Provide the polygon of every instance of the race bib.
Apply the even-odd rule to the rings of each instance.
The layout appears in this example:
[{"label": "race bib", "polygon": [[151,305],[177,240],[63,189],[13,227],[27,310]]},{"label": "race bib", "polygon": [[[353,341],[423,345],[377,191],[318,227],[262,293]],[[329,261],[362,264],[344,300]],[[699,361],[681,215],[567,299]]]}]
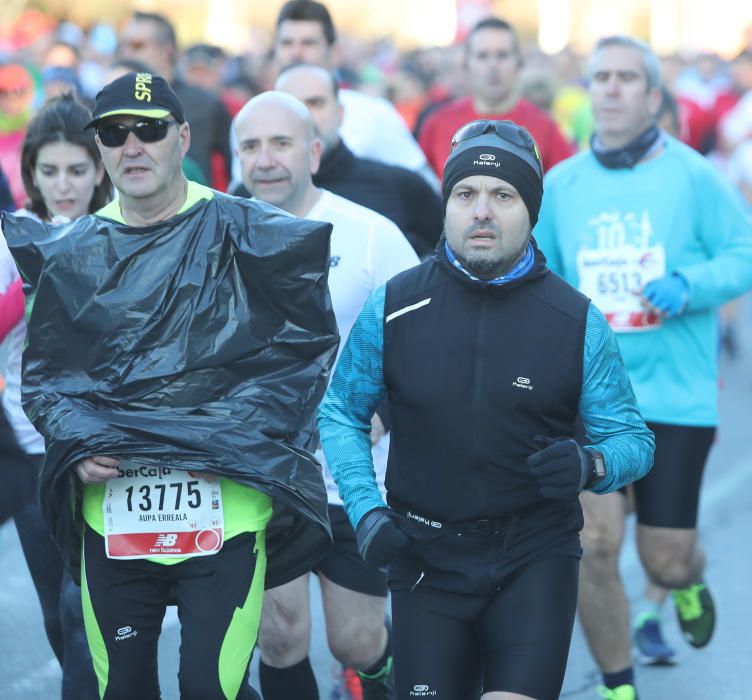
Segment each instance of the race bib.
[{"label": "race bib", "polygon": [[579,290],[588,297],[604,314],[614,332],[630,332],[652,330],[661,324],[660,317],[645,310],[640,303],[640,292],[647,283],[666,275],[665,252],[663,246],[642,247],[622,246],[623,247],[595,250],[581,249],[577,254],[577,266],[579,278]]},{"label": "race bib", "polygon": [[104,515],[106,552],[109,559],[137,559],[153,557],[184,558],[214,554],[222,548],[224,525],[220,481],[207,482],[199,473],[165,467],[148,466],[128,460],[121,460],[118,470],[120,474],[107,482],[103,505]]}]

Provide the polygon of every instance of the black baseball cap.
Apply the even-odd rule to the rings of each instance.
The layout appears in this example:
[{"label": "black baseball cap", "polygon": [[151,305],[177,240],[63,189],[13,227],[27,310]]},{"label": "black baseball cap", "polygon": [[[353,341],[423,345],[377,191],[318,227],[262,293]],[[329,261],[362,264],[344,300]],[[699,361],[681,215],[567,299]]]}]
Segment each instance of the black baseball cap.
[{"label": "black baseball cap", "polygon": [[178,97],[167,81],[161,76],[148,73],[130,72],[106,85],[96,96],[92,118],[83,129],[93,128],[99,120],[110,116],[123,115],[139,116],[162,120],[172,115],[179,124],[185,121],[184,109]]}]

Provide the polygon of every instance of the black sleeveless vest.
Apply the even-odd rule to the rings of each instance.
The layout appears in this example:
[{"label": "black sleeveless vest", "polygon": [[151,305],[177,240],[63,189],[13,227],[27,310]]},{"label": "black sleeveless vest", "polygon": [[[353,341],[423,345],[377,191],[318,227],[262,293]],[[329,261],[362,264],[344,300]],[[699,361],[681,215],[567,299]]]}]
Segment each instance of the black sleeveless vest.
[{"label": "black sleeveless vest", "polygon": [[[534,436],[573,436],[582,384],[584,338],[589,300],[547,269],[544,256],[537,248],[534,269],[522,278],[499,287],[475,281],[451,265],[442,250],[422,265],[400,274],[387,283],[384,319],[384,376],[392,418],[391,439],[386,484],[391,501],[448,523],[505,515],[540,505],[561,512],[562,503],[544,502],[524,460],[542,447],[534,442]],[[576,499],[565,510],[577,509]]]}]

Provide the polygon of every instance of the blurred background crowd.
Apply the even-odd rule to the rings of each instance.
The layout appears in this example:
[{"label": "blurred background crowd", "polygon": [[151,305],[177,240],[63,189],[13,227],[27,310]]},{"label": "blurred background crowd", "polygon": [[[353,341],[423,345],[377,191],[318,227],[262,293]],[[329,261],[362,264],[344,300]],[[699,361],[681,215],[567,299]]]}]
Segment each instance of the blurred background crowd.
[{"label": "blurred background crowd", "polygon": [[[399,2],[328,2],[338,33],[333,65],[341,85],[390,100],[418,141],[427,116],[438,106],[468,94],[472,84],[464,58],[463,40],[469,28],[486,15],[503,16],[519,31],[523,61],[508,77],[522,96],[551,115],[575,148],[588,148],[592,121],[584,75],[586,55],[597,37],[618,30],[647,40],[662,56],[665,97],[662,126],[711,159],[750,204],[752,198],[752,9],[728,1],[664,0],[609,4],[595,0],[539,1],[523,7],[499,0],[460,0]],[[278,71],[273,53],[274,21],[282,0],[247,8],[235,0],[181,0],[167,4],[96,6],[51,1],[34,9],[21,0],[9,0],[0,13],[0,178],[7,186],[3,208],[24,207],[26,197],[20,172],[20,153],[27,123],[47,97],[72,91],[89,103],[103,85],[124,72],[143,69],[159,73],[183,87],[181,99],[201,106],[186,105],[194,141],[185,169],[190,178],[227,192],[232,185],[231,119],[248,99],[272,86]],[[139,10],[162,13],[175,28],[172,38],[148,22],[134,25],[133,12]],[[733,329],[726,334],[727,349],[733,351]]]}]

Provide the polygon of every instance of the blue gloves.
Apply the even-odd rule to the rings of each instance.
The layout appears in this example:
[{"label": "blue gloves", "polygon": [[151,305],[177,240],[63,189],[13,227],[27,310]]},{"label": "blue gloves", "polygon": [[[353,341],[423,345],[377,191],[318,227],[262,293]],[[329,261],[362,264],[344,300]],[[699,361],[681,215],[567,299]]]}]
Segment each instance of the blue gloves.
[{"label": "blue gloves", "polygon": [[681,314],[685,309],[689,299],[688,285],[683,276],[676,273],[648,282],[642,293],[643,298],[668,318],[672,318]]},{"label": "blue gloves", "polygon": [[407,554],[411,546],[411,541],[407,534],[399,527],[400,521],[410,522],[405,518],[387,507],[373,509],[361,518],[356,528],[356,541],[361,557],[368,563],[379,568],[383,568],[393,561]]},{"label": "blue gloves", "polygon": [[540,495],[545,498],[565,500],[576,497],[586,486],[595,473],[594,459],[591,453],[583,448],[573,439],[554,439],[540,436],[534,441],[548,446],[543,449],[530,455],[526,460],[538,482]]}]

